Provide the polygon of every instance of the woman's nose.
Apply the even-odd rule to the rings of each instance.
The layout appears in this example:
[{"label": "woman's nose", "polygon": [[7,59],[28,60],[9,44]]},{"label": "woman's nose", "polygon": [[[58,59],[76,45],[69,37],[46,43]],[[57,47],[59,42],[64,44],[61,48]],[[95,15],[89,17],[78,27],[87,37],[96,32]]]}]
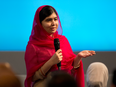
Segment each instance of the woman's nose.
[{"label": "woman's nose", "polygon": [[55,25],[55,21],[53,19],[51,25],[54,26]]}]

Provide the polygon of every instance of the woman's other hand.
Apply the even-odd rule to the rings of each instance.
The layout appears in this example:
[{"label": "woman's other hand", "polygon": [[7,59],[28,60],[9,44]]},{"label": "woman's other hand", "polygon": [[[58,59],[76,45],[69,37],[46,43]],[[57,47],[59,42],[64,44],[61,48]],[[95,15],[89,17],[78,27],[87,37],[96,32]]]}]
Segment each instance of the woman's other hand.
[{"label": "woman's other hand", "polygon": [[80,52],[79,51],[78,56],[84,58],[95,55],[96,54],[95,51],[94,51],[85,50]]},{"label": "woman's other hand", "polygon": [[62,50],[60,49],[58,49],[55,53],[50,59],[51,62],[54,66],[54,64],[58,64],[62,59],[63,55],[62,54]]},{"label": "woman's other hand", "polygon": [[74,60],[74,69],[76,66],[76,68],[80,66],[80,61],[83,57],[84,58],[95,55],[96,54],[95,51],[84,50],[84,51],[79,52]]}]

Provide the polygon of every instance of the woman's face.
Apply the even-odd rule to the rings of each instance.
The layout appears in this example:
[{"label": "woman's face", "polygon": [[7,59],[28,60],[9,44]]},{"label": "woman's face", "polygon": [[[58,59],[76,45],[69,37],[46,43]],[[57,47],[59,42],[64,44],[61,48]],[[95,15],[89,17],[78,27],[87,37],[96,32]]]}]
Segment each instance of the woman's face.
[{"label": "woman's face", "polygon": [[42,25],[45,30],[50,34],[51,34],[55,33],[58,27],[58,21],[57,16],[54,11],[50,16],[46,17],[42,22]]}]

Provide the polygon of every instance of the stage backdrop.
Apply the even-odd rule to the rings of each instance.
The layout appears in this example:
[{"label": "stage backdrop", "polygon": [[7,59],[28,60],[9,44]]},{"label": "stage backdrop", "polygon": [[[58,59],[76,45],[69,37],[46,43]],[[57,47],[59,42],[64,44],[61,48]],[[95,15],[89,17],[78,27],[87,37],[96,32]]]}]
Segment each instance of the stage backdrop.
[{"label": "stage backdrop", "polygon": [[60,18],[63,30],[63,35],[65,35],[68,39],[70,43],[73,50],[74,51],[88,50],[103,51],[116,51],[116,0],[66,0],[68,1],[62,0],[14,0],[1,0],[0,3],[0,51],[25,51],[28,40],[31,33],[33,20],[34,16],[35,13],[37,8],[42,5],[50,5],[52,6],[58,11]]}]

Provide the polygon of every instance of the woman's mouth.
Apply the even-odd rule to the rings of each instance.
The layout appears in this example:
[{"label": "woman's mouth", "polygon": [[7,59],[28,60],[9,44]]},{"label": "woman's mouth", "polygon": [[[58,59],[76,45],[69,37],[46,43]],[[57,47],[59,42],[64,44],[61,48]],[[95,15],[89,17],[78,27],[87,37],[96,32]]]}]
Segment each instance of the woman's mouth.
[{"label": "woman's mouth", "polygon": [[54,30],[55,30],[55,27],[49,29]]}]

